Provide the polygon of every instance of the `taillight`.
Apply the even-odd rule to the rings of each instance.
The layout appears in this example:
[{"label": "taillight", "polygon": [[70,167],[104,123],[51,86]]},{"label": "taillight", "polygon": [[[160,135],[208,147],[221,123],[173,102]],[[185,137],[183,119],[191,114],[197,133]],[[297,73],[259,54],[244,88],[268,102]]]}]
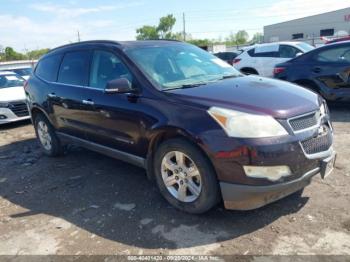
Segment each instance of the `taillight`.
[{"label": "taillight", "polygon": [[281,73],[285,71],[285,68],[283,67],[275,67],[273,71],[274,75],[280,74]]},{"label": "taillight", "polygon": [[242,60],[240,59],[233,59],[232,62],[232,64],[235,64],[240,62]]}]

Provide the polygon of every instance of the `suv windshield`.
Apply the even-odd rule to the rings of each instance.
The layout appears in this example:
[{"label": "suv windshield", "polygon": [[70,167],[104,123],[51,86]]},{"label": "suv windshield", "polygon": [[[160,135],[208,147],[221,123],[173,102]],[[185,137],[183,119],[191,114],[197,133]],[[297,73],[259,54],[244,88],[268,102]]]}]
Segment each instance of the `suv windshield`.
[{"label": "suv windshield", "polygon": [[19,76],[12,74],[8,75],[0,75],[0,89],[5,88],[15,87],[19,86],[23,86],[25,80]]},{"label": "suv windshield", "polygon": [[162,90],[191,87],[193,87],[211,82],[216,81],[230,77],[234,77],[242,75],[238,71],[228,64],[220,59],[199,48],[191,45],[179,44],[180,45],[175,45],[151,47],[131,49],[127,50],[126,52],[148,77],[158,84],[159,88]]}]

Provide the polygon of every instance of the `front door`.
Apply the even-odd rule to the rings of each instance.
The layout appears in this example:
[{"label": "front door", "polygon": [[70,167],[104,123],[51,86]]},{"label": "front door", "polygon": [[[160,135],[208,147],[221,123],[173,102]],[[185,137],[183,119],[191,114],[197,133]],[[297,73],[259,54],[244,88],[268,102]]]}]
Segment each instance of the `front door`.
[{"label": "front door", "polygon": [[90,73],[89,89],[88,87],[86,99],[90,100],[94,104],[91,105],[86,117],[89,126],[86,130],[88,139],[93,142],[129,153],[137,155],[141,154],[139,149],[142,142],[141,134],[143,129],[143,123],[144,115],[143,105],[139,102],[142,98],[133,94],[109,94],[104,92],[107,83],[112,80],[120,78],[127,78],[131,83],[135,82],[129,70],[116,54],[112,51],[94,50],[93,57]]}]

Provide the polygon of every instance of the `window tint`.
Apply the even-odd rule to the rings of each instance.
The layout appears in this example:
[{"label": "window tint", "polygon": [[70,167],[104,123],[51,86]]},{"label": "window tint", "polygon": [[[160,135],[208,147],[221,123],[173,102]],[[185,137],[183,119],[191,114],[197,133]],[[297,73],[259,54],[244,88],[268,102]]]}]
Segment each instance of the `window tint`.
[{"label": "window tint", "polygon": [[76,51],[72,52],[66,53],[61,64],[58,78],[58,82],[67,84],[84,86],[87,85],[88,76],[88,72],[90,56],[90,51]]},{"label": "window tint", "polygon": [[43,59],[40,60],[36,68],[35,74],[39,76],[41,78],[47,81],[54,82],[57,78],[57,74],[60,63],[62,56],[62,55],[58,54],[60,55],[52,55]]},{"label": "window tint", "polygon": [[334,34],[334,29],[322,29],[324,30],[320,30],[320,36],[333,36]]},{"label": "window tint", "polygon": [[300,50],[292,46],[284,45],[280,45],[279,50],[279,57],[282,58],[295,58],[297,54],[301,52]]},{"label": "window tint", "polygon": [[252,49],[248,51],[248,54],[252,57],[277,57],[278,55],[278,53],[276,52],[263,52],[255,53],[255,49]]},{"label": "window tint", "polygon": [[304,34],[302,33],[295,33],[297,34],[292,34],[292,39],[300,39],[304,38]]},{"label": "window tint", "polygon": [[330,49],[325,50],[320,52],[316,55],[316,59],[317,61],[326,62],[334,62],[332,63],[341,62],[350,63],[350,46],[341,46],[343,47],[338,47]]},{"label": "window tint", "polygon": [[93,57],[93,61],[91,69],[90,80],[90,86],[95,88],[104,89],[109,81],[120,78],[127,78],[132,83],[132,78],[131,74],[124,64],[120,60],[117,56],[112,53],[104,51],[95,51]]}]

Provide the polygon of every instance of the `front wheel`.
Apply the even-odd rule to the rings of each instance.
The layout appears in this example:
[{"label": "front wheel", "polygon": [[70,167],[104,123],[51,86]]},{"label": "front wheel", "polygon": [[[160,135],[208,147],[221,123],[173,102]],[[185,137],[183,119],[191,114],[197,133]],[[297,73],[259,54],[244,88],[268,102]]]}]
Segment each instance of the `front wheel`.
[{"label": "front wheel", "polygon": [[155,168],[156,180],[161,193],[168,202],[177,208],[183,211],[196,214],[203,213],[207,211],[217,204],[220,198],[219,192],[219,188],[215,173],[208,159],[204,156],[202,152],[193,145],[182,139],[173,139],[165,142],[159,147],[155,155]]}]

